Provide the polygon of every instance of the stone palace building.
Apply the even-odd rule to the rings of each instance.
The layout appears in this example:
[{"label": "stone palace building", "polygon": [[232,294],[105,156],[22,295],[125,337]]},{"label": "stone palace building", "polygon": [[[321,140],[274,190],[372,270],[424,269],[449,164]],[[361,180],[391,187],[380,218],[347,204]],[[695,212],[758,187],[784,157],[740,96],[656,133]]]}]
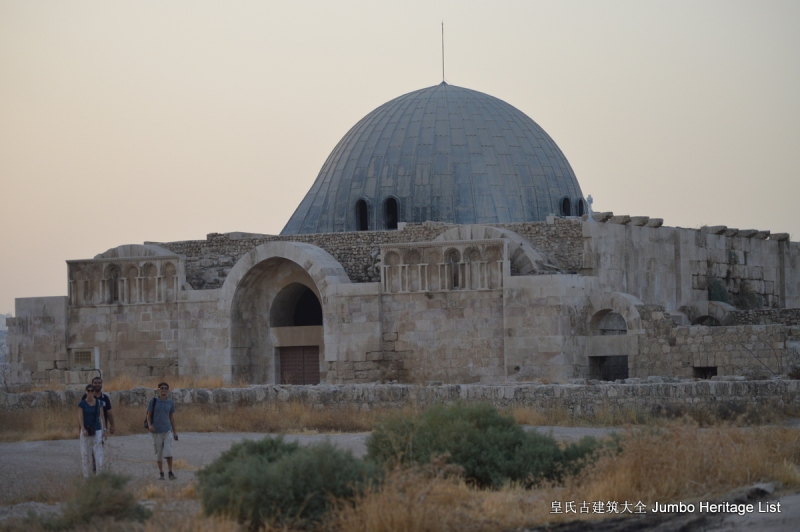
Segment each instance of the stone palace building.
[{"label": "stone palace building", "polygon": [[521,111],[495,97],[444,83],[398,97],[374,110],[356,124],[334,148],[309,191],[279,236],[249,233],[209,234],[205,240],[118,246],[90,259],[68,260],[68,297],[17,298],[15,317],[8,319],[8,357],[17,382],[79,384],[100,368],[105,376],[220,375],[233,382],[310,384],[387,381],[463,383],[560,382],[584,378],[610,380],[658,375],[703,378],[728,375],[763,377],[791,373],[800,365],[800,245],[783,233],[719,226],[690,229],[664,226],[661,219],[591,212],[567,159],[547,133]]}]

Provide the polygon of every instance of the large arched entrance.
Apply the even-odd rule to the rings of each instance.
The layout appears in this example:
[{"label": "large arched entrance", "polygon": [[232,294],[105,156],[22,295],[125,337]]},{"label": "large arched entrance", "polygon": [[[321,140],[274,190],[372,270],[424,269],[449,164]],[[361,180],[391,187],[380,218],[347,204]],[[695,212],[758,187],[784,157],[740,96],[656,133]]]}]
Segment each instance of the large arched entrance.
[{"label": "large arched entrance", "polygon": [[299,265],[286,259],[275,258],[262,262],[252,268],[242,280],[234,298],[232,321],[232,358],[234,362],[233,373],[234,379],[257,383],[296,384],[319,384],[323,371],[320,355],[323,342],[323,313],[316,286],[307,272]]},{"label": "large arched entrance", "polygon": [[[328,292],[338,285],[351,283],[340,264],[324,250],[310,244],[278,241],[262,244],[241,258],[230,272],[221,290],[221,303],[230,309],[230,374],[232,379],[253,383],[272,383],[311,384],[325,382],[327,371],[327,360],[336,360],[337,333],[328,331],[325,304]],[[331,344],[330,352],[326,351],[325,344]]]}]

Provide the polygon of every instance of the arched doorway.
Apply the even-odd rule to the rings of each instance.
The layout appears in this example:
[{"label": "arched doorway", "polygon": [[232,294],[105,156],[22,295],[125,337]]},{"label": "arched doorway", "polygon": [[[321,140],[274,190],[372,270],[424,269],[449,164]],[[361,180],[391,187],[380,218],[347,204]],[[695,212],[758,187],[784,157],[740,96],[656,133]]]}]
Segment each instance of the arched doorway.
[{"label": "arched doorway", "polygon": [[[221,289],[220,302],[229,309],[229,344],[221,350],[220,370],[225,378],[253,383],[279,383],[280,348],[311,345],[319,347],[320,381],[325,383],[329,365],[337,362],[337,330],[328,326],[328,298],[330,291],[351,283],[347,274],[339,262],[327,252],[311,244],[296,242],[273,241],[259,245],[241,257],[230,271]],[[272,305],[281,291],[295,282],[309,289],[322,305],[323,325],[297,326],[298,320],[290,321],[288,326],[270,326]],[[292,311],[292,320],[298,305],[291,306],[290,289],[278,299],[278,304]],[[297,333],[302,333],[298,344]],[[306,343],[312,337],[314,343]],[[301,303],[300,308],[308,308]]]},{"label": "arched doorway", "polygon": [[[589,368],[590,378],[605,381],[614,381],[620,379],[627,379],[629,375],[629,365],[628,356],[610,351],[601,356],[589,356]],[[610,309],[605,309],[596,313],[591,319],[590,328],[593,336],[616,336],[627,335],[628,329],[626,321],[621,314]],[[611,343],[609,347],[615,345]]]},{"label": "arched doorway", "polygon": [[276,370],[276,382],[283,384],[312,385],[320,383],[320,362],[319,330],[323,324],[322,307],[316,294],[306,285],[295,282],[284,287],[276,296],[270,308],[270,323],[277,343]]},{"label": "arched doorway", "polygon": [[323,312],[316,286],[309,274],[295,262],[280,258],[273,258],[264,261],[251,268],[240,283],[233,300],[231,326],[231,347],[232,375],[234,379],[254,383],[297,384],[319,384],[324,378],[321,356],[323,344]]}]

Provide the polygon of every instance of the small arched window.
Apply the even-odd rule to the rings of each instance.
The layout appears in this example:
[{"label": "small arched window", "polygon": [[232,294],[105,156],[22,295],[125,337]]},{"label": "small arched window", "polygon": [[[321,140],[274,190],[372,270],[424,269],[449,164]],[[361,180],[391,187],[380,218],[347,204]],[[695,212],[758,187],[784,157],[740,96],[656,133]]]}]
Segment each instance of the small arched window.
[{"label": "small arched window", "polygon": [[361,199],[356,202],[356,223],[358,231],[365,231],[369,230],[369,211],[368,206],[365,200]]},{"label": "small arched window", "polygon": [[561,202],[561,206],[562,216],[571,216],[571,204],[570,199],[565,197],[566,198],[563,198]]},{"label": "small arched window", "polygon": [[577,202],[577,208],[576,206],[577,212],[577,216],[583,216],[586,212],[585,203],[583,199],[579,199]]},{"label": "small arched window", "polygon": [[119,270],[116,266],[112,266],[109,270],[107,276],[107,280],[109,303],[114,303],[119,302],[119,282],[120,274]]},{"label": "small arched window", "polygon": [[386,229],[397,229],[398,225],[398,201],[394,198],[387,198],[384,203],[384,214],[385,218]]}]

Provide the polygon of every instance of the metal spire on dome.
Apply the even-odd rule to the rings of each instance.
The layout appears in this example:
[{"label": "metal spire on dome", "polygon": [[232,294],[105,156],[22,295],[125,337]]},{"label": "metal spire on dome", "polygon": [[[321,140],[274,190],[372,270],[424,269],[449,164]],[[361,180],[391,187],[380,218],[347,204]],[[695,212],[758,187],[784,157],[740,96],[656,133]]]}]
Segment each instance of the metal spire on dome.
[{"label": "metal spire on dome", "polygon": [[443,20],[441,24],[442,50],[442,83],[445,83],[445,64],[444,43],[444,39]]}]

